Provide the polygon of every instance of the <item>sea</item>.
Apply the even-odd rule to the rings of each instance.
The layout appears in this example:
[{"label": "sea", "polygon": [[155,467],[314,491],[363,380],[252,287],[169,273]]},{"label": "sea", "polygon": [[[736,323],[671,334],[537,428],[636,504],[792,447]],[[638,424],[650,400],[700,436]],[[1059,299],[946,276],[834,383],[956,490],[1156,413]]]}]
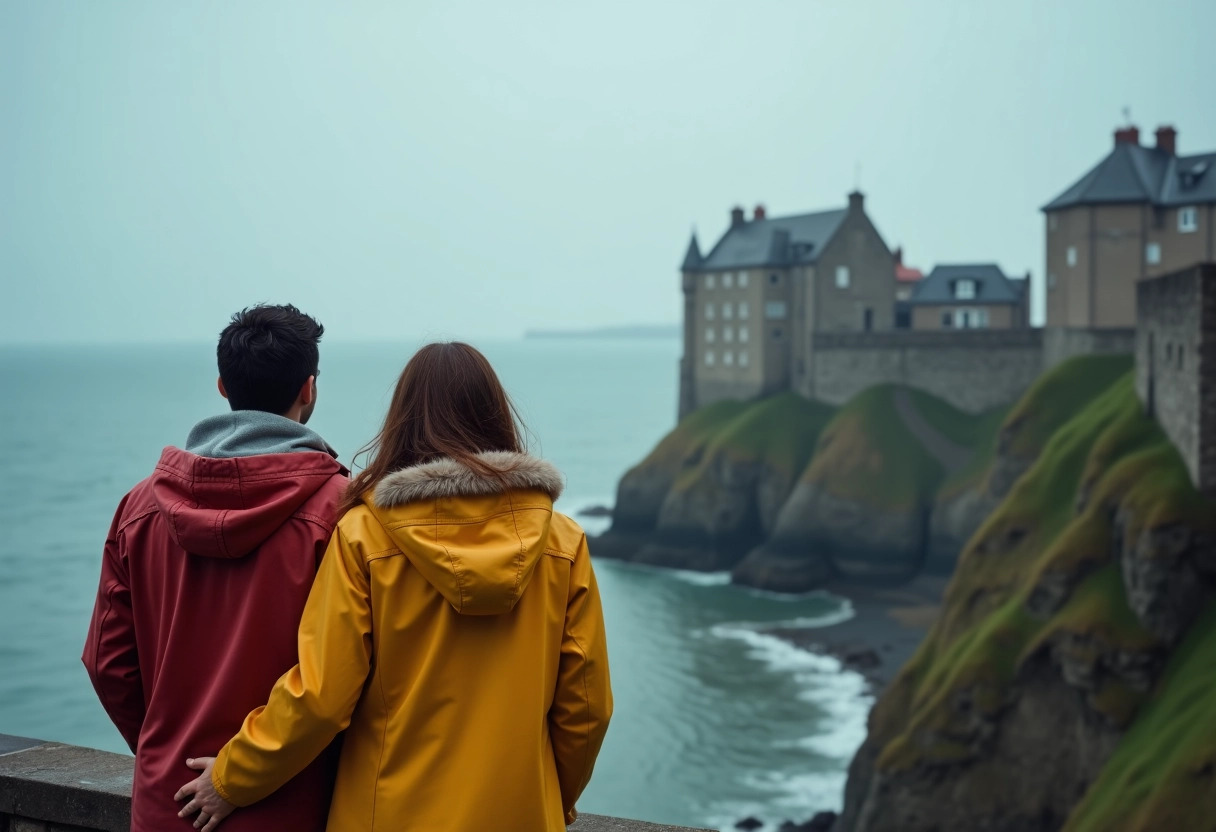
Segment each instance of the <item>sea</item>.
[{"label": "sea", "polygon": [[[579,803],[580,811],[724,830],[753,815],[772,831],[782,820],[804,821],[818,811],[840,808],[847,765],[864,736],[866,714],[873,701],[862,678],[832,658],[805,652],[765,633],[767,627],[824,626],[852,616],[848,601],[823,593],[790,598],[732,586],[727,575],[661,570],[598,559],[594,562],[604,604],[616,712],[590,786]],[[79,657],[94,598],[105,533],[119,500],[131,486],[150,473],[163,445],[181,445],[195,421],[227,409],[217,393],[214,348],[210,344],[0,346],[0,732],[128,752],[94,696]],[[529,448],[562,468],[569,485],[556,507],[579,520],[591,535],[604,531],[607,519],[579,516],[588,507],[611,506],[619,477],[675,425],[679,341],[674,338],[534,338],[476,343],[493,363],[528,427]],[[418,343],[323,343],[314,426],[347,462],[378,428],[396,378]]]}]

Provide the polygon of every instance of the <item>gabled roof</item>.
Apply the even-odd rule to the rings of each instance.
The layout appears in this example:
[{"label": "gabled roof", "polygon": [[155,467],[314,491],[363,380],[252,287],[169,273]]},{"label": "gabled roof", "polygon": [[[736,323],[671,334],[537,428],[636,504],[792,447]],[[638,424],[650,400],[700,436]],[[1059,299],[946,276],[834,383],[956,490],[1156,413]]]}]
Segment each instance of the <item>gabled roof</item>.
[{"label": "gabled roof", "polygon": [[699,270],[714,270],[764,266],[782,266],[814,262],[835,234],[849,211],[841,209],[799,215],[744,221],[729,228],[709,253],[700,262]]},{"label": "gabled roof", "polygon": [[1054,211],[1078,205],[1125,203],[1150,203],[1163,207],[1216,201],[1216,152],[1185,157],[1173,155],[1159,148],[1142,146],[1134,142],[1121,142],[1102,160],[1078,181],[1044,207],[1042,211]]},{"label": "gabled roof", "polygon": [[[1002,304],[1020,303],[1023,297],[1026,281],[1022,279],[1014,280],[1006,276],[996,264],[937,265],[929,275],[914,286],[909,302],[914,305],[963,303],[971,305]],[[955,283],[964,279],[975,281],[975,296],[971,299],[960,299],[955,296]]]},{"label": "gabled roof", "polygon": [[903,264],[897,262],[895,268],[895,278],[898,283],[913,283],[922,280],[924,276],[922,270],[902,265]]}]

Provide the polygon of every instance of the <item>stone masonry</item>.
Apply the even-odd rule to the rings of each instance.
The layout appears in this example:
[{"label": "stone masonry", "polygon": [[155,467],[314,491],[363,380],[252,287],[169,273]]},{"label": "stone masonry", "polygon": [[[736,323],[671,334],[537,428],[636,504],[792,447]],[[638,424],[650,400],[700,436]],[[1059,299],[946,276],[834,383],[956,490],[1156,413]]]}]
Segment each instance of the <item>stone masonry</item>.
[{"label": "stone masonry", "polygon": [[1136,345],[1136,380],[1137,392],[1148,413],[1155,418],[1182,455],[1196,488],[1207,494],[1216,495],[1216,263],[1207,263],[1161,277],[1140,282],[1137,288],[1138,323]]}]

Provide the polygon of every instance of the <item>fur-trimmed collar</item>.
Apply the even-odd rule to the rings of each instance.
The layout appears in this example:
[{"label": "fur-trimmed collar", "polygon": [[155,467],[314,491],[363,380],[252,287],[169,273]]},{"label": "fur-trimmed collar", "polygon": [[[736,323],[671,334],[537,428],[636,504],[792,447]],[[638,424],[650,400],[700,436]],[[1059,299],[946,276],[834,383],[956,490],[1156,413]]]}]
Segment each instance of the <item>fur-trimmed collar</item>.
[{"label": "fur-trimmed collar", "polygon": [[541,490],[556,500],[563,491],[564,483],[561,473],[549,462],[521,453],[504,451],[478,453],[477,458],[491,467],[503,472],[503,482],[483,475],[450,458],[444,458],[428,463],[402,469],[386,475],[374,488],[374,503],[381,508],[389,508],[414,501],[447,497],[484,495],[502,493],[506,490]]}]

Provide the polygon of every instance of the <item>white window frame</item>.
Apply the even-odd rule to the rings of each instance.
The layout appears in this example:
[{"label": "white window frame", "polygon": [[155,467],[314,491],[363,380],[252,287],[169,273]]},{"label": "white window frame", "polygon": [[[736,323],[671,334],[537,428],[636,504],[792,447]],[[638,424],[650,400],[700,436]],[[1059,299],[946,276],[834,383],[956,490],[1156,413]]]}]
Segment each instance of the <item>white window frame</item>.
[{"label": "white window frame", "polygon": [[749,303],[746,301],[739,301],[737,310],[738,314],[737,316],[739,320],[747,320],[749,316]]},{"label": "white window frame", "polygon": [[741,343],[747,343],[749,340],[749,328],[745,325],[743,325],[738,328],[738,341]]},{"label": "white window frame", "polygon": [[705,287],[707,290],[711,290],[715,289],[716,283],[716,278],[714,274],[707,274],[705,280]]},{"label": "white window frame", "polygon": [[747,288],[749,276],[747,272],[738,272],[738,277],[737,284],[740,289]]},{"label": "white window frame", "polygon": [[1077,251],[1075,246],[1069,246],[1066,251],[1066,262],[1069,267],[1075,267],[1077,262]]},{"label": "white window frame", "polygon": [[722,320],[729,320],[733,319],[734,308],[732,302],[725,302],[722,306]]},{"label": "white window frame", "polygon": [[711,350],[707,350],[705,354],[704,361],[706,366],[711,367],[715,366],[715,353]]},{"label": "white window frame", "polygon": [[1191,233],[1198,231],[1198,209],[1192,205],[1178,209],[1178,231],[1182,233]]},{"label": "white window frame", "polygon": [[955,298],[961,300],[973,300],[976,296],[976,284],[974,280],[968,279],[959,279],[955,285]]},{"label": "white window frame", "polygon": [[850,271],[848,265],[837,265],[835,272],[835,283],[836,287],[841,289],[848,288],[850,284]]},{"label": "white window frame", "polygon": [[715,320],[715,305],[710,302],[705,304],[705,318],[707,321],[711,321]]},{"label": "white window frame", "polygon": [[733,288],[734,282],[734,274],[731,272],[727,272],[723,275],[722,282],[722,289],[729,289]]},{"label": "white window frame", "polygon": [[1159,243],[1155,242],[1151,242],[1145,245],[1145,262],[1149,265],[1158,265],[1161,261],[1161,247]]},{"label": "white window frame", "polygon": [[788,314],[788,308],[786,302],[782,300],[774,300],[765,302],[765,320],[785,320]]}]

